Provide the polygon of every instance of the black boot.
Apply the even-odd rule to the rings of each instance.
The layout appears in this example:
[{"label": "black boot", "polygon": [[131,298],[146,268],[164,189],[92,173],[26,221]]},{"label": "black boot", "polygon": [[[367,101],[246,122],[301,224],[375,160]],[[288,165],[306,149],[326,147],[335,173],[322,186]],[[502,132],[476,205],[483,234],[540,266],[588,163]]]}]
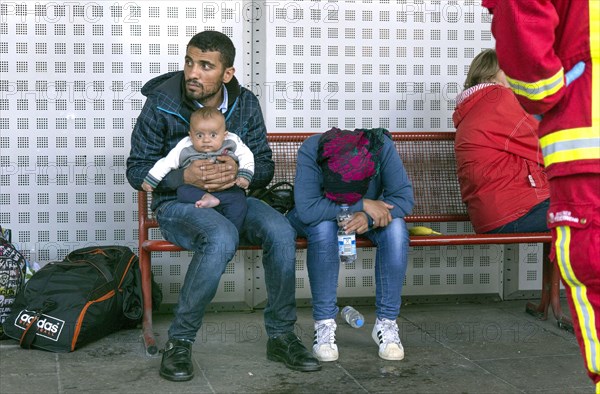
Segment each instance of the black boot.
[{"label": "black boot", "polygon": [[193,365],[191,357],[192,349],[192,342],[174,339],[170,339],[166,344],[163,352],[160,370],[160,375],[164,378],[171,381],[187,381],[193,378]]},{"label": "black boot", "polygon": [[289,332],[273,338],[269,338],[267,344],[267,359],[274,361],[283,362],[289,368],[295,370],[307,372],[320,370],[321,366],[319,362],[306,348],[298,337],[293,332]]}]

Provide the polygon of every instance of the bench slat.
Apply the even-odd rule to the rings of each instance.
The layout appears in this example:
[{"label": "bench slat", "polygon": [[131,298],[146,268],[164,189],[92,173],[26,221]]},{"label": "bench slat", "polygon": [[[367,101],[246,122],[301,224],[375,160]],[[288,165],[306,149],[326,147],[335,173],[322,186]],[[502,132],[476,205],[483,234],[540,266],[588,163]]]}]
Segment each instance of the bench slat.
[{"label": "bench slat", "polygon": [[[546,243],[551,242],[551,235],[548,233],[510,233],[506,234],[465,234],[434,236],[409,236],[409,246],[421,246],[419,247],[432,246],[465,245],[508,244],[533,243]],[[182,251],[183,249],[164,240],[147,240],[142,244],[142,248],[147,251],[165,252],[176,251]],[[361,248],[374,247],[371,241],[366,238],[357,237],[357,247]],[[304,238],[298,238],[295,245],[299,249],[305,249],[308,241]],[[237,249],[244,250],[259,250],[260,246],[242,246]]]}]

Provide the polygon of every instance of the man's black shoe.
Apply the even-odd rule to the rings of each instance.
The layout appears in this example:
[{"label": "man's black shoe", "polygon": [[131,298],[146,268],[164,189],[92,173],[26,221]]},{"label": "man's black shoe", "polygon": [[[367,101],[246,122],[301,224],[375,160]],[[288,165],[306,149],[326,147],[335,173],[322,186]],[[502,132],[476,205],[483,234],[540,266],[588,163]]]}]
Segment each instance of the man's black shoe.
[{"label": "man's black shoe", "polygon": [[171,339],[166,343],[165,348],[162,352],[162,359],[160,369],[160,375],[164,378],[171,381],[187,381],[193,378],[193,365],[191,356],[192,350],[192,342],[174,339]]},{"label": "man's black shoe", "polygon": [[305,347],[297,336],[293,332],[289,332],[273,338],[269,338],[267,344],[267,358],[272,361],[283,362],[289,368],[295,370],[307,372],[320,370],[321,366],[319,362]]}]

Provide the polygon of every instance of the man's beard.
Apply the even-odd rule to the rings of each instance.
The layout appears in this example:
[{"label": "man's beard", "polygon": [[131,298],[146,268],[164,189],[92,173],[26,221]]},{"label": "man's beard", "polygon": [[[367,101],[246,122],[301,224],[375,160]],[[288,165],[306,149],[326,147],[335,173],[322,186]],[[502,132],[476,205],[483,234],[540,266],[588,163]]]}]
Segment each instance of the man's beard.
[{"label": "man's beard", "polygon": [[[222,83],[218,83],[213,85],[214,89],[208,90],[206,86],[196,81],[192,80],[186,80],[185,91],[186,96],[188,99],[196,101],[201,103],[213,97],[219,93],[222,85]],[[188,82],[191,82],[194,81],[195,83],[196,90],[192,91],[188,89]]]}]

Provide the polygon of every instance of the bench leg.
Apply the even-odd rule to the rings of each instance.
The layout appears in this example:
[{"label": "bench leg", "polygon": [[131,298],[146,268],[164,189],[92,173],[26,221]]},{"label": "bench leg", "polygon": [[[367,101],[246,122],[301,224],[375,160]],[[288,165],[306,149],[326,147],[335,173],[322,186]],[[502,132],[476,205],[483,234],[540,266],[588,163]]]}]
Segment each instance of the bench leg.
[{"label": "bench leg", "polygon": [[139,260],[142,279],[143,310],[142,333],[144,344],[147,354],[152,355],[156,354],[158,350],[154,336],[152,318],[152,293],[151,270],[151,259],[150,252],[140,248],[139,253]]},{"label": "bench leg", "polygon": [[543,257],[542,291],[540,303],[536,304],[532,302],[527,303],[526,308],[526,312],[535,316],[541,320],[546,320],[548,316],[548,310],[550,302],[552,287],[552,275],[554,272],[549,256],[546,245],[544,243]]},{"label": "bench leg", "polygon": [[542,320],[546,320],[548,316],[548,309],[551,305],[554,317],[557,321],[558,326],[568,331],[573,332],[573,328],[571,320],[563,314],[560,302],[560,272],[554,261],[551,261],[549,257],[550,253],[550,244],[544,244],[543,255],[543,266],[542,293],[540,303],[536,305],[533,301],[526,304],[526,312],[535,316]]}]

